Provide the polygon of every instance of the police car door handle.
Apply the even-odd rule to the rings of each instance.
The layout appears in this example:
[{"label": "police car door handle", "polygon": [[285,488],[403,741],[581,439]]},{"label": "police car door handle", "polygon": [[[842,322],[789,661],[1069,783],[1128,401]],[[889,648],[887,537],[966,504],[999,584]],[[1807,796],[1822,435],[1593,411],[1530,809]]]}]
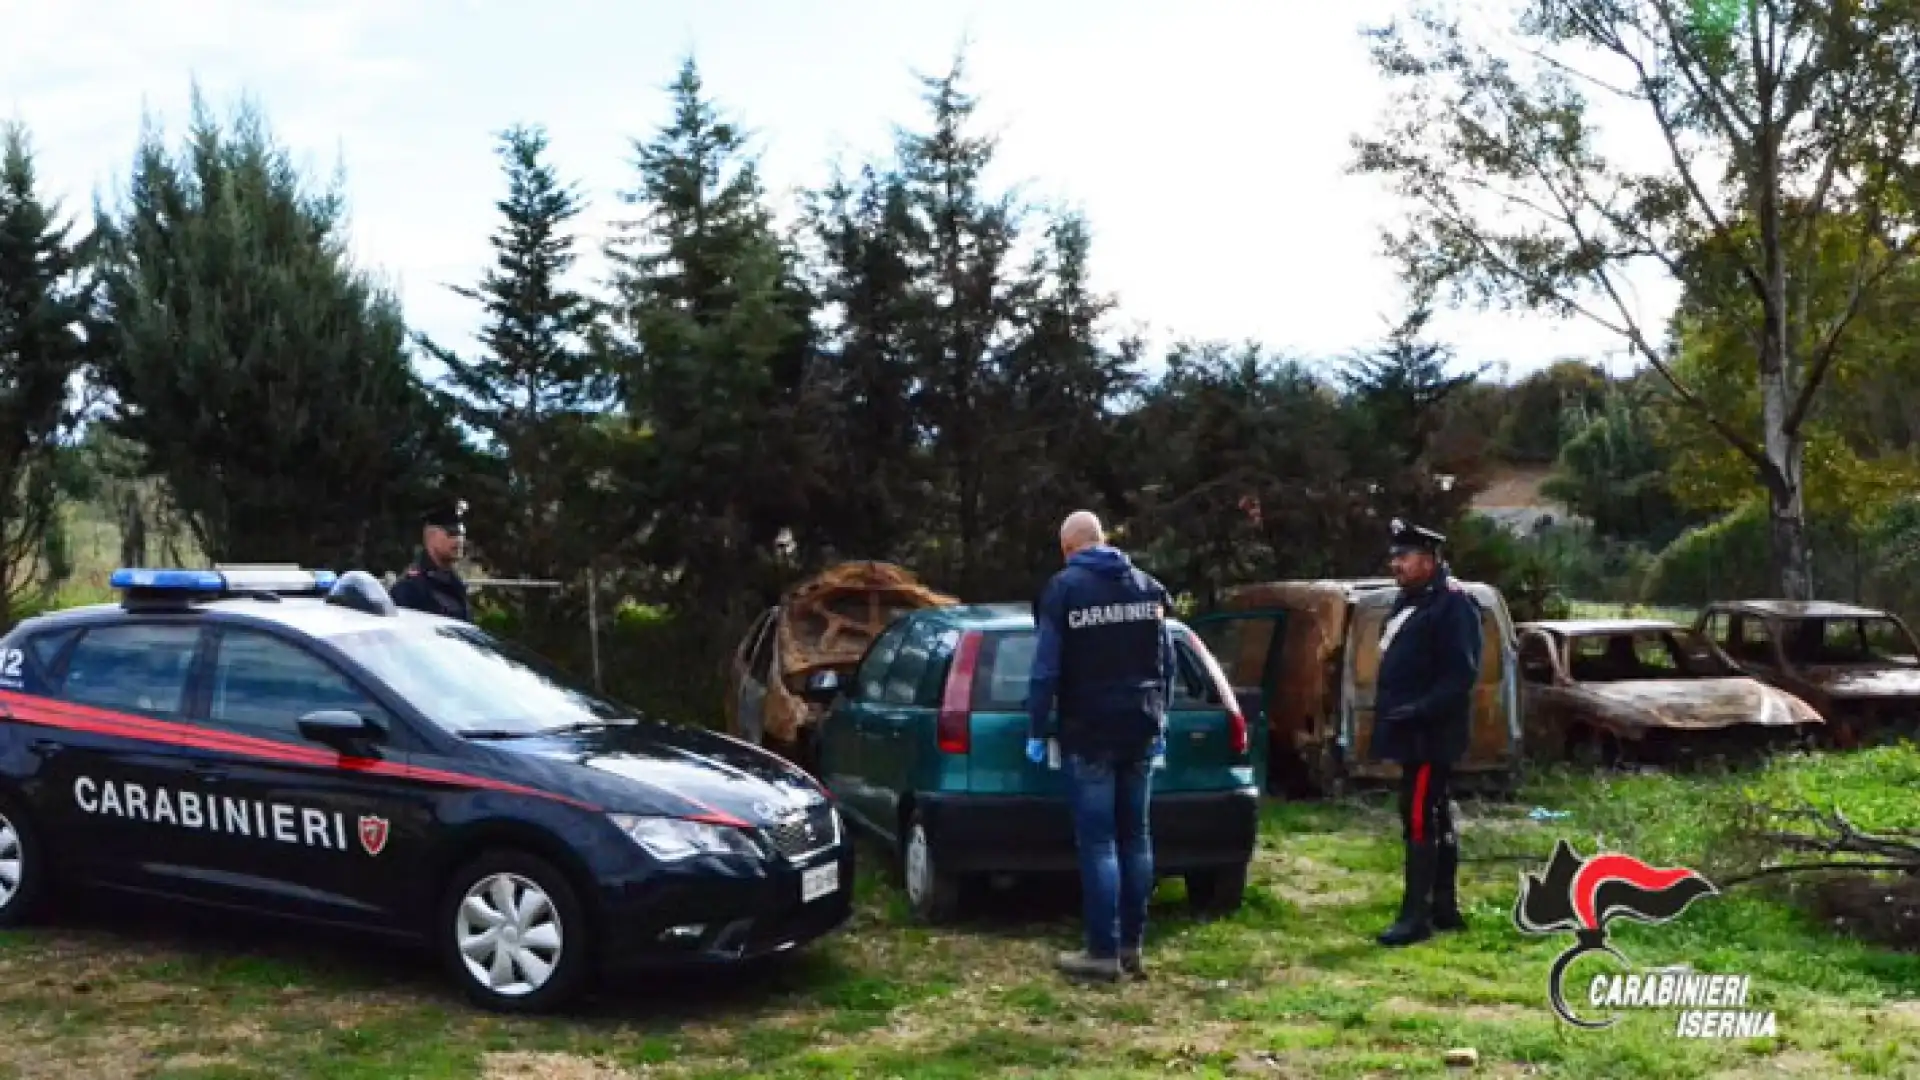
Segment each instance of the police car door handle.
[{"label": "police car door handle", "polygon": [[216,783],[225,779],[228,775],[227,769],[220,765],[209,763],[202,763],[194,766],[193,771],[198,781],[204,783]]},{"label": "police car door handle", "polygon": [[29,744],[31,751],[42,758],[51,758],[59,753],[65,748],[63,743],[48,739],[36,739]]},{"label": "police car door handle", "polygon": [[910,718],[904,713],[883,714],[879,719],[883,722],[888,736],[892,738],[900,738],[905,734],[905,730]]}]

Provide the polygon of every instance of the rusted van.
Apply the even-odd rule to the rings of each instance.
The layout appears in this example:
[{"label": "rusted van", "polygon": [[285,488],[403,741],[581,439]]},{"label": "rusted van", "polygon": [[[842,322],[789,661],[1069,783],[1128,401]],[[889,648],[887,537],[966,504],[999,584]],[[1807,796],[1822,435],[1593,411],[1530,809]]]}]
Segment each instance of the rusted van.
[{"label": "rusted van", "polygon": [[[1187,620],[1224,667],[1244,710],[1264,716],[1269,737],[1268,780],[1271,790],[1290,795],[1337,795],[1353,784],[1398,779],[1398,765],[1370,760],[1375,680],[1379,663],[1379,635],[1397,591],[1389,578],[1267,582],[1230,590],[1219,612]],[[1485,583],[1459,582],[1481,608],[1484,637],[1481,676],[1475,691],[1470,747],[1457,769],[1457,787],[1506,794],[1519,782],[1522,736],[1514,625],[1500,591]]]}]

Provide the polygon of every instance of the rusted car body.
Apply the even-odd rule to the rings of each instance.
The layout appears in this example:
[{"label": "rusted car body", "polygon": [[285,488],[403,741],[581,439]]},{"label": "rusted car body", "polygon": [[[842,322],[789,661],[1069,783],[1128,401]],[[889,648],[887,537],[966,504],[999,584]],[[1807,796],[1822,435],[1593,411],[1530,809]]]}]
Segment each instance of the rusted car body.
[{"label": "rusted car body", "polygon": [[1884,611],[1829,601],[1748,600],[1715,602],[1702,610],[1694,626],[1746,673],[1805,700],[1824,717],[1827,740],[1846,748],[1890,736],[1913,735],[1920,720],[1920,643],[1902,620]]},{"label": "rusted car body", "polygon": [[1741,755],[1755,751],[1805,745],[1823,724],[1818,712],[1793,694],[1745,675],[1709,641],[1690,629],[1664,620],[1551,620],[1521,624],[1517,629],[1526,742],[1534,756],[1609,765],[1627,761],[1672,762]]},{"label": "rusted car body", "polygon": [[[1379,662],[1379,635],[1397,591],[1386,578],[1267,582],[1229,591],[1219,612],[1188,621],[1225,668],[1245,711],[1264,715],[1269,733],[1269,785],[1288,794],[1336,794],[1351,783],[1397,779],[1398,765],[1371,760],[1374,688]],[[1482,610],[1484,637],[1481,677],[1475,690],[1470,748],[1458,767],[1459,787],[1506,792],[1517,783],[1522,735],[1511,616],[1499,591],[1483,583],[1461,582]]]},{"label": "rusted car body", "polygon": [[809,676],[829,669],[846,681],[873,640],[902,613],[930,606],[957,604],[958,600],[924,586],[911,572],[891,563],[862,561],[837,564],[788,591],[779,604],[758,616],[731,657],[725,707],[728,730],[740,738],[765,746],[810,770],[813,764],[813,740],[826,706],[808,702],[802,695]]}]

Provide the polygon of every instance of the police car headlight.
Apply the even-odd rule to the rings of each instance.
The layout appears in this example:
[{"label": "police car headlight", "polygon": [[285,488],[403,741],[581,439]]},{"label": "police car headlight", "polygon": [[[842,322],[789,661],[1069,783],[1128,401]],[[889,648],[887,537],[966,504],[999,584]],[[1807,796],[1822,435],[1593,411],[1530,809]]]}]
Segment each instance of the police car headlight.
[{"label": "police car headlight", "polygon": [[609,819],[651,855],[662,861],[675,861],[702,854],[721,855],[731,854],[765,857],[758,842],[743,829],[667,817],[623,814],[609,814]]}]

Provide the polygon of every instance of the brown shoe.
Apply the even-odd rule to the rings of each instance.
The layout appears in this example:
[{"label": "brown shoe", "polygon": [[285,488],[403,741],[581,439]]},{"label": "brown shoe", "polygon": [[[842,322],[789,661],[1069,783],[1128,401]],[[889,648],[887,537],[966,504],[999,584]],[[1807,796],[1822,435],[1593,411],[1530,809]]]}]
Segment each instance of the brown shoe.
[{"label": "brown shoe", "polygon": [[1056,968],[1067,978],[1086,981],[1117,982],[1121,976],[1121,962],[1116,958],[1095,958],[1083,951],[1059,954],[1056,961]]}]

